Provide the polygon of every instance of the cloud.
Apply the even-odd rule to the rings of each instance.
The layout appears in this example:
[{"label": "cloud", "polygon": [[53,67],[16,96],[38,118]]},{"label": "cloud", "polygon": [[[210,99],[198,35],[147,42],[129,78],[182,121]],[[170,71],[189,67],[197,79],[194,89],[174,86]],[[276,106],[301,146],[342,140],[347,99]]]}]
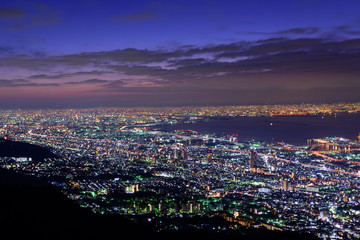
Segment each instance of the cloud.
[{"label": "cloud", "polygon": [[10,80],[0,79],[0,87],[9,87],[13,88],[20,87],[38,87],[51,86],[56,87],[54,86],[58,86],[61,84],[55,83],[37,83],[31,82],[27,80],[22,79],[18,79]]},{"label": "cloud", "polygon": [[[346,69],[358,70],[356,62],[359,54],[360,40],[348,40],[340,42],[329,42],[319,38],[305,38],[295,39],[278,38],[246,43],[241,42],[237,43],[200,47],[192,46],[186,49],[176,49],[172,51],[143,50],[133,49],[117,50],[105,52],[95,52],[53,57],[42,60],[43,64],[55,65],[60,64],[71,66],[81,66],[96,65],[100,70],[85,72],[62,73],[53,75],[47,74],[32,75],[28,79],[57,79],[74,76],[97,75],[118,72],[126,75],[151,76],[157,76],[166,79],[184,79],[189,76],[202,74],[209,75],[217,72],[244,73],[256,73],[263,72],[263,69],[272,69],[272,71],[281,71],[286,68],[294,71],[308,71],[312,69],[320,72],[333,71],[342,71]],[[34,64],[39,64],[38,60],[21,59],[20,63],[28,62],[29,66],[32,60]],[[329,69],[325,68],[334,65]]]},{"label": "cloud", "polygon": [[[272,38],[265,40],[250,42],[242,42],[202,47],[191,46],[167,51],[131,49],[118,50],[103,52],[92,52],[60,56],[37,58],[23,58],[16,56],[1,59],[0,67],[10,66],[29,69],[33,72],[45,71],[45,72],[28,76],[27,79],[61,79],[84,76],[89,77],[104,75],[114,75],[113,80],[119,73],[125,76],[141,76],[158,77],[165,80],[178,80],[189,81],[188,76],[215,76],[214,74],[220,72],[227,72],[228,74],[263,73],[265,68],[275,72],[289,71],[297,72],[301,71],[306,72],[312,71],[323,72],[343,72],[344,70],[359,71],[357,60],[359,56],[360,39],[355,39],[343,41],[330,41],[319,38],[302,38],[296,39]],[[54,74],[46,73],[46,69],[56,69],[62,66],[60,73]],[[73,69],[94,67],[98,69],[90,71],[73,71]],[[4,52],[12,50],[4,47]]]},{"label": "cloud", "polygon": [[0,46],[0,56],[3,55],[12,55],[14,51],[15,50],[11,47],[7,46]]},{"label": "cloud", "polygon": [[0,8],[0,19],[11,20],[23,19],[25,16],[25,11],[19,8]]},{"label": "cloud", "polygon": [[59,23],[60,19],[58,12],[51,8],[47,5],[40,3],[34,5],[34,10],[33,8],[32,12],[29,12],[29,15],[35,25],[50,25]]},{"label": "cloud", "polygon": [[25,29],[25,25],[21,24],[13,24],[8,26],[4,29],[6,30],[11,31],[18,31],[23,30]]},{"label": "cloud", "polygon": [[313,37],[323,39],[330,39],[338,41],[356,37],[360,36],[360,30],[357,22],[352,24],[335,26],[329,30],[323,30],[317,27],[309,26],[311,27],[301,27],[293,28],[282,30],[271,32],[237,32],[240,34],[247,34],[265,36],[272,36],[275,38],[283,37],[287,38],[291,38],[295,39],[301,37]]},{"label": "cloud", "polygon": [[[294,28],[277,31],[271,32],[245,32],[246,34],[259,35],[264,35],[283,36],[287,37],[292,36],[299,37],[300,35],[304,36],[305,35],[309,35],[313,36],[316,34],[320,34],[321,32],[320,28],[314,27],[297,27],[299,28]],[[240,34],[244,34],[244,32],[237,32]]]},{"label": "cloud", "polygon": [[58,24],[60,20],[59,13],[58,15],[57,11],[44,4],[34,4],[29,6],[26,10],[21,8],[0,8],[0,19],[6,20],[4,27],[0,30],[7,31],[20,31],[32,27],[43,25],[49,25]]},{"label": "cloud", "polygon": [[25,80],[20,79],[22,80],[10,80],[0,79],[0,86],[3,87],[15,87],[19,85],[24,84],[24,82],[27,83],[29,82]]},{"label": "cloud", "polygon": [[73,85],[88,84],[100,84],[109,82],[108,80],[94,79],[89,79],[87,80],[80,81],[74,82],[66,82],[65,84]]},{"label": "cloud", "polygon": [[94,70],[92,71],[85,72],[83,71],[80,72],[66,73],[57,74],[55,75],[41,74],[29,76],[28,79],[59,79],[71,77],[78,76],[97,75],[101,75],[107,73],[112,73],[108,71],[104,71]]},{"label": "cloud", "polygon": [[315,27],[310,27],[306,28],[293,28],[286,30],[274,32],[273,34],[312,34],[319,33],[320,31],[320,29]]},{"label": "cloud", "polygon": [[118,89],[120,87],[122,88],[124,84],[124,80],[113,80],[115,81],[110,81],[108,84],[104,85],[105,88],[110,89]]},{"label": "cloud", "polygon": [[345,35],[356,36],[360,36],[360,28],[358,26],[348,25],[341,25],[333,28],[333,31],[329,33],[335,36],[342,34]]},{"label": "cloud", "polygon": [[[115,96],[123,94],[133,94],[138,96],[142,94],[167,96],[175,101],[183,99],[198,101],[213,100],[211,93],[218,98],[223,98],[222,102],[230,102],[248,96],[247,102],[256,101],[256,97],[262,100],[267,96],[283,101],[287,98],[293,101],[296,97],[288,93],[296,94],[297,91],[310,99],[318,99],[322,97],[309,97],[319,89],[327,89],[320,92],[329,97],[331,93],[337,98],[349,99],[344,91],[337,93],[335,89],[360,89],[360,83],[358,79],[360,72],[359,62],[360,56],[360,39],[353,39],[338,41],[320,38],[300,38],[292,39],[281,37],[248,42],[235,42],[227,44],[200,46],[191,45],[167,50],[153,50],[131,49],[83,53],[58,56],[32,57],[9,56],[1,59],[0,64],[0,74],[9,72],[8,67],[12,67],[14,73],[18,74],[25,72],[21,78],[26,80],[18,81],[5,79],[0,82],[0,87],[30,87],[53,86],[59,88],[72,85],[91,85],[91,89],[81,91],[89,93]],[[283,95],[281,98],[267,92],[276,92]],[[236,92],[243,95],[237,97]],[[166,98],[159,97],[159,101]],[[72,91],[79,89],[74,87]]]},{"label": "cloud", "polygon": [[156,18],[157,16],[154,12],[148,11],[144,11],[146,12],[141,12],[133,14],[122,15],[118,16],[114,16],[113,15],[112,20],[116,22],[122,21],[133,22],[138,22],[148,20],[152,20]]}]

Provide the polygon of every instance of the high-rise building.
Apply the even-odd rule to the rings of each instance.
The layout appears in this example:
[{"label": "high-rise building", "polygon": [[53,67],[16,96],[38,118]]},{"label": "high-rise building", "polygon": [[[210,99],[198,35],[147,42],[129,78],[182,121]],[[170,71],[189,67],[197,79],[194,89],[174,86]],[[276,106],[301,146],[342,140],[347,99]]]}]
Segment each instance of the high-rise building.
[{"label": "high-rise building", "polygon": [[207,153],[206,159],[207,157],[207,163],[212,163],[212,153],[208,152],[210,153]]},{"label": "high-rise building", "polygon": [[188,158],[187,150],[185,149],[181,149],[181,159],[183,160],[187,160]]},{"label": "high-rise building", "polygon": [[178,159],[178,152],[176,148],[174,148],[174,158],[175,160]]},{"label": "high-rise building", "polygon": [[256,171],[257,167],[257,155],[255,151],[251,151],[250,167],[251,172],[252,171]]},{"label": "high-rise building", "polygon": [[288,182],[285,178],[283,181],[283,188],[286,192],[287,191],[289,186],[288,187]]},{"label": "high-rise building", "polygon": [[159,156],[153,155],[151,158],[151,164],[156,164],[157,162],[157,157]]}]

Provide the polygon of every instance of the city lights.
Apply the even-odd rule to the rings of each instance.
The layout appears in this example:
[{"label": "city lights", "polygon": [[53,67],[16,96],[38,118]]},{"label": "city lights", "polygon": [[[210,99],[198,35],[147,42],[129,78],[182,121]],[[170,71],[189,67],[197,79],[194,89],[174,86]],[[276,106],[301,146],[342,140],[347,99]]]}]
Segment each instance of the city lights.
[{"label": "city lights", "polygon": [[[174,230],[186,227],[186,222],[173,220],[195,216],[217,216],[227,221],[223,229],[235,229],[239,226],[264,227],[275,231],[292,230],[311,233],[323,238],[360,237],[360,231],[358,227],[360,200],[359,196],[360,144],[357,140],[334,137],[319,139],[309,139],[306,146],[289,145],[283,142],[239,141],[237,135],[202,134],[189,129],[172,131],[155,130],[157,125],[207,121],[222,117],[290,115],[323,115],[341,112],[355,113],[360,111],[360,103],[348,104],[298,105],[156,108],[107,108],[40,110],[2,110],[0,114],[1,120],[0,135],[12,140],[27,142],[48,148],[58,156],[37,161],[26,156],[18,157],[9,156],[0,158],[2,167],[15,170],[21,173],[43,177],[80,205],[97,213],[122,215],[132,220],[147,219],[156,225],[158,230]],[[201,223],[195,227],[202,229]]]}]

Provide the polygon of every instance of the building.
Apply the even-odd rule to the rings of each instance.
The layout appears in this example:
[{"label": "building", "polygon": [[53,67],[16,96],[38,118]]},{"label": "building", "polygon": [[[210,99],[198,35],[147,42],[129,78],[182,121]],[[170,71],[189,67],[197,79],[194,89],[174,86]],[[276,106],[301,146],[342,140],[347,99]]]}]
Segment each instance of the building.
[{"label": "building", "polygon": [[178,151],[175,147],[174,149],[174,160],[177,160],[178,158]]},{"label": "building", "polygon": [[263,188],[259,188],[258,191],[260,193],[271,193],[271,189],[270,188],[266,188],[262,187]]},{"label": "building", "polygon": [[341,138],[337,137],[332,137],[334,138],[314,139],[309,139],[308,142],[309,147],[312,152],[312,150],[319,151],[349,151],[354,147],[354,143],[351,142],[350,139]]},{"label": "building", "polygon": [[188,154],[186,149],[181,149],[181,159],[183,160],[187,160],[188,158]]},{"label": "building", "polygon": [[289,188],[288,182],[285,178],[282,183],[283,189],[283,190],[287,191]]},{"label": "building", "polygon": [[207,153],[206,157],[207,159],[207,163],[212,163],[212,153],[208,152],[210,153]]},{"label": "building", "polygon": [[255,151],[251,151],[250,167],[250,171],[255,172],[257,171],[257,155]]},{"label": "building", "polygon": [[319,192],[319,187],[315,186],[306,186],[305,190],[311,192],[317,192],[315,193]]}]

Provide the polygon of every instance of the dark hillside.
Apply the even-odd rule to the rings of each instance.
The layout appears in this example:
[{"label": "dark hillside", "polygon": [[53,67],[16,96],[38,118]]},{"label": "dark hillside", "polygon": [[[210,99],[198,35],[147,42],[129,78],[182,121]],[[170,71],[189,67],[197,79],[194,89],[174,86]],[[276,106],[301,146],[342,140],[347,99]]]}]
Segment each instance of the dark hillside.
[{"label": "dark hillside", "polygon": [[[59,191],[46,183],[39,180],[31,176],[23,176],[6,169],[0,169],[0,226],[12,235],[12,239],[81,239],[118,239],[118,236],[124,233],[131,233],[135,236],[139,234],[135,229],[139,227],[145,231],[145,228],[135,224],[119,216],[107,216],[95,214],[88,210],[82,208]],[[16,178],[16,184],[10,182]]]},{"label": "dark hillside", "polygon": [[31,157],[33,162],[39,162],[43,160],[45,158],[55,158],[58,157],[49,150],[49,149],[39,146],[23,142],[17,142],[6,140],[4,140],[0,138],[0,157]]}]

